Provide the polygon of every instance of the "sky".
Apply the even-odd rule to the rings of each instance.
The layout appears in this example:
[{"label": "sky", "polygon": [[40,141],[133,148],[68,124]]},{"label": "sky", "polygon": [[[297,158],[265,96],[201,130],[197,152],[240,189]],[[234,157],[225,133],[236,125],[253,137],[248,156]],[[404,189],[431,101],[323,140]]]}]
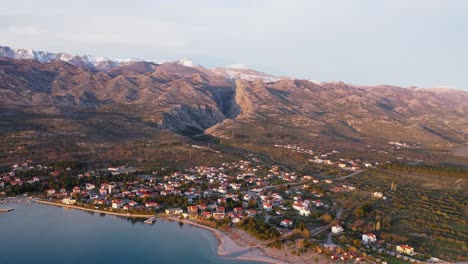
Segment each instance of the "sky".
[{"label": "sky", "polygon": [[54,52],[64,52],[81,55],[88,54],[113,58],[130,58],[168,60],[188,58],[205,67],[246,67],[281,76],[310,79],[318,81],[337,81],[365,85],[390,84],[401,86],[444,87],[468,90],[468,0],[325,0],[321,1],[307,0],[251,0],[195,0],[191,1],[165,0],[81,0],[77,1],[55,0],[11,0],[2,2],[0,10],[0,45],[18,48],[29,48]]}]

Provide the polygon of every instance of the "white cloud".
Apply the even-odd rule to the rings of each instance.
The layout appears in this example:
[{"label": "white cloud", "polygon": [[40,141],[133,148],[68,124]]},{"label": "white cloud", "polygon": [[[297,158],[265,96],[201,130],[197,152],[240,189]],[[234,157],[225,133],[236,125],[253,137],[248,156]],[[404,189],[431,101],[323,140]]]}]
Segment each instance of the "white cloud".
[{"label": "white cloud", "polygon": [[[0,11],[0,45],[9,45],[17,47],[109,57],[135,57],[145,59],[162,59],[175,60],[186,57],[192,58],[196,63],[209,67],[217,67],[240,61],[252,68],[278,75],[329,80],[343,80],[348,82],[374,84],[384,81],[399,85],[433,86],[441,82],[451,83],[459,87],[468,87],[464,69],[468,68],[468,28],[460,26],[468,23],[468,17],[465,11],[468,7],[468,1],[415,0],[410,3],[406,0],[378,1],[373,0],[351,1],[325,0],[297,0],[293,1],[267,0],[250,1],[188,0],[159,1],[149,0],[132,1],[124,0],[86,0],[74,1],[52,0],[16,0],[3,2]],[[227,67],[242,68],[247,66],[235,63]]]}]

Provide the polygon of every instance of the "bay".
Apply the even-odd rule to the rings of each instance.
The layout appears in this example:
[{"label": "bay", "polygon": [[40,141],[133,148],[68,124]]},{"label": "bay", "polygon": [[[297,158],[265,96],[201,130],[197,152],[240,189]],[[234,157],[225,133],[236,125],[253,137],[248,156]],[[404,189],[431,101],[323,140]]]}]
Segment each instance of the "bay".
[{"label": "bay", "polygon": [[12,212],[0,213],[0,264],[40,264],[44,263],[53,264],[57,263],[82,264],[122,264],[179,263],[212,263],[235,264],[252,264],[261,262],[224,259],[217,254],[217,240],[210,231],[187,225],[180,226],[179,223],[160,219],[153,225],[148,225],[139,220],[134,220],[120,217],[33,203],[29,205],[10,203],[1,207],[15,208]]}]

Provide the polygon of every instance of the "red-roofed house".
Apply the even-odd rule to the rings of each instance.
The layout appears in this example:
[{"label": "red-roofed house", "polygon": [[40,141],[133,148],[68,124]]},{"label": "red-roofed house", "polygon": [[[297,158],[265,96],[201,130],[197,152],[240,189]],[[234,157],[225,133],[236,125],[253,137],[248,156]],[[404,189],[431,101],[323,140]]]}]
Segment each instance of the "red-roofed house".
[{"label": "red-roofed house", "polygon": [[414,248],[410,246],[406,245],[398,245],[396,248],[397,252],[409,255],[413,255],[414,253]]},{"label": "red-roofed house", "polygon": [[288,228],[292,227],[293,223],[293,221],[288,219],[285,219],[280,222],[280,226],[282,226],[286,228]]}]

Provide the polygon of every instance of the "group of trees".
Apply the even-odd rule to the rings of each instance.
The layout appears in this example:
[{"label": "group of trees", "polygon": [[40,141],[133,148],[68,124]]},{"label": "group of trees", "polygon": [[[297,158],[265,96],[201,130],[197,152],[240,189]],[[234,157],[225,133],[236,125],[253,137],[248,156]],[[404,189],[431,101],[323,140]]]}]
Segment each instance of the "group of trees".
[{"label": "group of trees", "polygon": [[244,230],[251,235],[259,239],[264,240],[276,238],[280,236],[280,235],[279,231],[275,228],[264,222],[258,221],[256,219],[248,217],[249,218],[245,218],[240,221],[238,226],[243,230]]},{"label": "group of trees", "polygon": [[417,173],[430,174],[451,177],[468,178],[468,170],[467,168],[451,166],[443,165],[437,165],[425,164],[413,165],[398,163],[390,163],[382,165],[382,168],[387,169],[406,172],[407,173],[412,173],[410,172]]}]

